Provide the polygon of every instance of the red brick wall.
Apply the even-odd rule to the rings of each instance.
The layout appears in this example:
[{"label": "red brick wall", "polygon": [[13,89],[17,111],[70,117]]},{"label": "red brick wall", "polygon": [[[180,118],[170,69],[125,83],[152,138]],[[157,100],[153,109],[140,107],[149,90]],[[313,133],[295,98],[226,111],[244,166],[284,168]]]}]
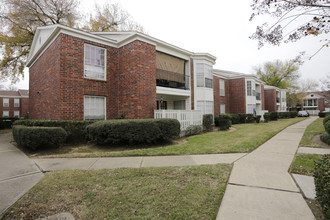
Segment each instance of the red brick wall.
[{"label": "red brick wall", "polygon": [[[127,118],[153,118],[153,111],[156,107],[156,65],[155,67],[156,54],[155,46],[139,41],[135,41],[119,49],[88,41],[62,33],[52,44],[30,69],[30,118],[37,119],[70,120],[84,120],[84,95],[102,96],[106,96],[106,115],[107,119],[117,118],[121,114],[125,114]],[[84,78],[84,44],[86,43],[104,48],[107,50],[106,81],[89,79]]]},{"label": "red brick wall", "polygon": [[190,65],[191,77],[190,75],[191,81],[191,89],[190,87],[191,91],[191,110],[194,110],[194,64],[193,59],[190,59],[190,63],[191,67]]},{"label": "red brick wall", "polygon": [[264,91],[265,101],[265,110],[268,110],[270,112],[275,112],[277,111],[276,98],[276,90],[274,89],[269,89]]},{"label": "red brick wall", "polygon": [[325,99],[324,98],[320,98],[319,100],[318,98],[318,110],[323,111],[325,110]]},{"label": "red brick wall", "polygon": [[265,110],[265,94],[264,85],[261,85],[261,96],[262,106],[262,110]]},{"label": "red brick wall", "polygon": [[119,113],[124,113],[127,118],[153,118],[154,116],[153,110],[157,108],[156,103],[156,50],[155,46],[139,41],[135,41],[120,48],[119,53],[119,91],[118,95],[119,101],[118,105],[119,109]]},{"label": "red brick wall", "polygon": [[29,98],[21,98],[20,101],[20,117],[28,118],[29,116]]},{"label": "red brick wall", "polygon": [[52,44],[36,62],[30,67],[29,72],[30,76],[29,81],[29,94],[30,100],[29,113],[31,119],[61,119],[60,104],[60,94],[61,96],[60,87],[60,59],[61,39],[60,35]]},{"label": "red brick wall", "polygon": [[228,80],[229,82],[229,92],[230,96],[229,101],[229,107],[230,113],[246,113],[246,107],[245,84],[245,80],[244,78],[241,78],[237,79],[232,79]]},{"label": "red brick wall", "polygon": [[220,96],[220,84],[219,80],[222,78],[215,76],[213,76],[213,83],[214,101],[214,113],[215,115],[219,115],[221,113],[220,110],[220,104],[225,104],[226,108],[226,113],[230,113],[229,98],[229,91],[228,80],[224,79],[225,83],[225,96]]}]

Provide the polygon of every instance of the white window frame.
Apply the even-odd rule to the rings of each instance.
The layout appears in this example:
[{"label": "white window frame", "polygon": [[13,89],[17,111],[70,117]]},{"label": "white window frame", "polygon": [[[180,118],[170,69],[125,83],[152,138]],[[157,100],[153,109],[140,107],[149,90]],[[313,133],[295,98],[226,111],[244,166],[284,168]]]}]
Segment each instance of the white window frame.
[{"label": "white window frame", "polygon": [[20,111],[14,111],[14,117],[18,117],[19,119],[20,115]]},{"label": "white window frame", "polygon": [[[88,95],[84,95],[84,120],[106,120],[107,111],[106,110],[106,97],[104,96],[96,96]],[[103,98],[104,102],[103,103],[104,107],[103,105],[104,110],[103,108],[104,112],[104,118],[94,118],[96,119],[90,118],[85,118],[90,115],[86,115],[86,102],[87,104],[86,99],[88,98],[101,98],[99,99]]]},{"label": "white window frame", "polygon": [[[107,61],[106,63],[107,57],[107,50],[104,48],[88,44],[84,44],[84,78],[88,79],[101,80],[106,81],[106,77]],[[85,49],[89,47],[102,50],[104,51],[104,66],[100,65],[92,64],[88,63],[87,65],[87,49]],[[90,74],[86,73],[88,71],[92,72],[93,67],[95,69],[99,68],[103,68],[103,77],[97,77],[89,76],[93,74],[92,73]],[[96,75],[100,75],[102,73],[98,72],[100,73],[96,73]],[[97,60],[96,58],[93,59]]]},{"label": "white window frame", "polygon": [[202,114],[203,115],[207,114],[211,114],[214,115],[214,102],[212,101],[197,101],[197,110],[201,110]]},{"label": "white window frame", "polygon": [[20,107],[20,99],[16,98],[14,100],[14,107]]},{"label": "white window frame", "polygon": [[[9,107],[9,98],[3,98],[3,107]],[[6,101],[5,102],[5,100],[6,100]]]},{"label": "white window frame", "polygon": [[219,84],[220,96],[225,96],[225,81],[223,79],[219,79]]},{"label": "white window frame", "polygon": [[3,111],[3,117],[9,117],[9,111]]},{"label": "white window frame", "polygon": [[[212,89],[213,87],[213,82],[212,67],[211,65],[203,63],[197,63],[196,66],[196,74],[197,78],[196,83],[197,87],[203,87]],[[206,87],[206,80],[212,81],[211,82],[211,87]]]},{"label": "white window frame", "polygon": [[221,103],[220,106],[220,114],[226,114],[226,107],[225,103]]}]

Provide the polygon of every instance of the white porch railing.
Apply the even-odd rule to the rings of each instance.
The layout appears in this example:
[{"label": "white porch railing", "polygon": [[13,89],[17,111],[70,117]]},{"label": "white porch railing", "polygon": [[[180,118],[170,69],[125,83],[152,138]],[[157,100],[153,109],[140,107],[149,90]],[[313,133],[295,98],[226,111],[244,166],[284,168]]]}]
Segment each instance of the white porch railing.
[{"label": "white porch railing", "polygon": [[317,110],[314,110],[304,109],[311,115],[319,115],[317,114],[321,111]]},{"label": "white porch railing", "polygon": [[157,119],[162,118],[166,118],[177,119],[180,123],[181,127],[181,131],[185,130],[188,126],[193,125],[202,125],[202,114],[200,110],[154,110],[154,118]]}]

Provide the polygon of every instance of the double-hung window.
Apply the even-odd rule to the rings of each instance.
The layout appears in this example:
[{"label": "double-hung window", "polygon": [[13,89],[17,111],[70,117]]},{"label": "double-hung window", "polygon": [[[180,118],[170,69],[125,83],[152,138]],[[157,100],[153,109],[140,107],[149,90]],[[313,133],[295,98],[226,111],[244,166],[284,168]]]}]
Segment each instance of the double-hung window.
[{"label": "double-hung window", "polygon": [[90,96],[86,95],[85,97],[84,95],[84,119],[87,120],[105,120],[106,118],[106,97],[100,96]]},{"label": "double-hung window", "polygon": [[106,49],[87,44],[85,44],[84,53],[84,76],[85,78],[101,80],[106,80]]},{"label": "double-hung window", "polygon": [[199,63],[197,65],[196,63],[197,81],[197,87],[202,87],[213,88],[213,79],[212,70],[212,66],[210,65]]},{"label": "double-hung window", "polygon": [[3,107],[9,107],[9,99],[7,98],[3,98]]},{"label": "double-hung window", "polygon": [[20,99],[16,98],[14,100],[14,107],[20,107]]},{"label": "double-hung window", "polygon": [[18,111],[14,111],[14,117],[18,117],[19,119],[20,115],[20,112]]},{"label": "double-hung window", "polygon": [[220,114],[225,114],[226,113],[225,108],[225,104],[220,104]]},{"label": "double-hung window", "polygon": [[9,117],[9,111],[3,111],[3,117]]},{"label": "double-hung window", "polygon": [[249,80],[248,82],[247,80],[247,96],[256,96],[255,84],[256,83]]},{"label": "double-hung window", "polygon": [[220,96],[225,96],[225,83],[223,79],[220,79],[219,82],[220,92]]}]

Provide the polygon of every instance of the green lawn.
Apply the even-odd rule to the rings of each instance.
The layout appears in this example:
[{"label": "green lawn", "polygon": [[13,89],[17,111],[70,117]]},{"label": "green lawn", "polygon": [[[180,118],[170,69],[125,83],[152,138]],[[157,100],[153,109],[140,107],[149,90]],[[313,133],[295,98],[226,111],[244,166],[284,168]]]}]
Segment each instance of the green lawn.
[{"label": "green lawn", "polygon": [[219,132],[221,131],[207,133],[193,136],[186,138],[187,142],[180,144],[176,144],[158,147],[153,147],[130,150],[116,150],[112,151],[110,146],[109,150],[99,151],[99,150],[92,152],[80,154],[62,154],[57,156],[64,157],[102,157],[125,156],[144,156],[167,155],[176,155],[199,154],[229,153],[250,152],[287,127],[300,121],[305,120],[305,118],[294,118],[292,119],[283,119],[267,123],[251,124],[240,124],[232,126],[237,130],[229,132]]},{"label": "green lawn", "polygon": [[325,130],[323,124],[323,119],[325,118],[319,118],[316,120],[307,127],[300,143],[300,146],[309,147],[322,147],[322,145],[312,141],[313,136],[318,135],[319,135],[325,132]]},{"label": "green lawn", "polygon": [[315,161],[319,161],[321,159],[322,155],[312,154],[297,154],[290,168],[290,172],[293,173],[304,175],[313,176],[314,169],[314,165]]},{"label": "green lawn", "polygon": [[63,212],[68,212],[74,215],[75,219],[199,219],[215,219],[226,185],[230,173],[231,165],[218,164],[214,165],[186,167],[156,168],[123,169],[90,171],[62,171],[47,173],[43,179],[17,202],[4,214],[3,219],[35,219],[45,217]]}]

